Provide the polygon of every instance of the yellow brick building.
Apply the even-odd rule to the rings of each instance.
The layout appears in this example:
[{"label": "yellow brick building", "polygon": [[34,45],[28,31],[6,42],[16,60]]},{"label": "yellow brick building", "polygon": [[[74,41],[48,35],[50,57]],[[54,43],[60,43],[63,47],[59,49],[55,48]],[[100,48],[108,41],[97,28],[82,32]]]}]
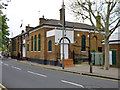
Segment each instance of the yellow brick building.
[{"label": "yellow brick building", "polygon": [[[19,53],[22,59],[25,59],[37,62],[43,64],[60,65],[62,64],[58,64],[62,57],[62,39],[63,41],[62,32],[62,26],[60,25],[61,19],[61,9],[60,11],[60,20],[50,19],[46,19],[43,17],[39,19],[39,25],[35,27],[26,26],[26,30],[19,35],[13,38],[12,39],[11,44],[12,46],[11,55],[13,58],[17,58]],[[79,58],[83,60],[87,60],[88,59],[88,55],[89,39],[90,38],[91,46],[91,51],[94,50],[98,50],[96,51],[102,52],[102,46],[101,42],[103,39],[103,38],[99,33],[94,31],[94,27],[91,26],[86,24],[81,23],[67,22],[66,20],[65,25],[65,39],[64,37],[65,43],[64,47],[65,47],[64,51],[65,51],[64,55],[66,60],[70,59],[72,60],[75,58]],[[89,36],[89,30],[90,32],[90,37]],[[75,56],[76,55],[74,58],[73,54],[73,52]]]}]

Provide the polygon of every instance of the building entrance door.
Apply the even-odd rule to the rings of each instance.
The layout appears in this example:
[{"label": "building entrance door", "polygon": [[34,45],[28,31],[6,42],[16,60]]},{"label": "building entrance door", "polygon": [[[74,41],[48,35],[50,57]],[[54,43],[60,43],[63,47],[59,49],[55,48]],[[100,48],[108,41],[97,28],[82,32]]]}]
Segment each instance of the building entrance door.
[{"label": "building entrance door", "polygon": [[23,57],[25,57],[25,46],[23,44]]},{"label": "building entrance door", "polygon": [[116,51],[112,51],[112,65],[116,65]]},{"label": "building entrance door", "polygon": [[[68,44],[64,44],[64,59],[69,59],[69,51]],[[61,59],[63,59],[63,44],[61,44]]]},{"label": "building entrance door", "polygon": [[116,65],[116,51],[109,51],[109,61],[110,65]]}]

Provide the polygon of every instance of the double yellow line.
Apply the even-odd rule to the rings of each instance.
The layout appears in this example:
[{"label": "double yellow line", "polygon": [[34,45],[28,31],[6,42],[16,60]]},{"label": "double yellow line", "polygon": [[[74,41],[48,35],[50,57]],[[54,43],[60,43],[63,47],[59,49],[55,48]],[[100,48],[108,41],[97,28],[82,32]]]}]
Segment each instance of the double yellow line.
[{"label": "double yellow line", "polygon": [[2,89],[3,88],[3,90],[6,90],[8,89],[0,83],[1,88],[2,87],[1,89],[0,87],[0,90],[2,90]]}]

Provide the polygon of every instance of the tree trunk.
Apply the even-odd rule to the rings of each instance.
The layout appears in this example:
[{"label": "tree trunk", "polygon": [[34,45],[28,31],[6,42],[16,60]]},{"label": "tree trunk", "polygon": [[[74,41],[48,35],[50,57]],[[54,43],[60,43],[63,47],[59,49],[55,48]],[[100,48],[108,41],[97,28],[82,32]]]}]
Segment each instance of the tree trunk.
[{"label": "tree trunk", "polygon": [[105,39],[105,69],[108,70],[110,66],[109,63],[109,39]]}]

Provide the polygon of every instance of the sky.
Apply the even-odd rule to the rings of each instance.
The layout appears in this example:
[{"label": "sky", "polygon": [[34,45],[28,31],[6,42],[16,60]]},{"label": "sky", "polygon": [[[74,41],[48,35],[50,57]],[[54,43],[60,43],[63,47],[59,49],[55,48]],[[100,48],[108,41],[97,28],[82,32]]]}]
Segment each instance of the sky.
[{"label": "sky", "polygon": [[[8,3],[8,6],[6,10],[3,10],[9,20],[7,23],[8,23],[10,34],[10,38],[15,36],[21,33],[22,30],[25,30],[25,25],[26,27],[29,23],[31,27],[34,27],[39,25],[39,18],[40,18],[44,15],[45,18],[50,19],[55,19],[59,20],[60,19],[60,15],[59,10],[60,9],[62,4],[62,0],[10,0],[12,1]],[[73,13],[70,12],[70,10],[68,10],[70,4],[70,0],[64,0],[65,2],[65,13],[66,21],[76,22],[80,22],[81,21],[77,20],[76,19],[73,14]],[[21,29],[20,27],[21,23],[23,23],[23,27]],[[89,22],[85,22],[86,24],[90,24]],[[23,22],[21,21],[22,19],[23,21]]]},{"label": "sky", "polygon": [[[55,19],[59,20],[60,18],[59,9],[60,9],[62,4],[62,0],[11,0],[10,4],[9,2],[8,5],[7,10],[4,10],[4,12],[7,16],[8,20],[9,18],[8,24],[10,33],[10,37],[13,37],[21,33],[22,30],[25,30],[25,25],[26,27],[29,23],[30,25],[30,26],[34,27],[38,25],[39,25],[39,18],[43,16],[43,14],[45,18],[50,19]],[[68,2],[70,0],[65,0],[66,10],[66,21],[72,21],[76,22],[76,20],[67,8]],[[21,29],[20,26],[22,22],[21,20],[23,20],[23,26]]]}]

